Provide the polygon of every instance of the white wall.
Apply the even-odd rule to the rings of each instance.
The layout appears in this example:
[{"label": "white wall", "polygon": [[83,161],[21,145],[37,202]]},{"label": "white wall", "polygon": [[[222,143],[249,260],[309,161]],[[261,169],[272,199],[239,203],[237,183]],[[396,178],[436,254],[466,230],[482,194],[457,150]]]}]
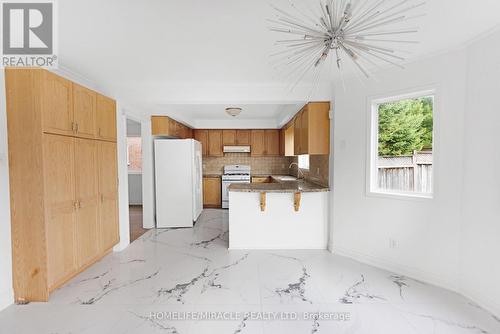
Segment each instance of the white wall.
[{"label": "white wall", "polygon": [[155,200],[154,177],[153,138],[151,130],[151,124],[150,117],[141,121],[142,149],[142,180],[143,202],[143,228],[155,228]]},{"label": "white wall", "polygon": [[[335,88],[334,143],[332,150],[332,170],[334,174],[332,207],[333,215],[331,246],[332,251],[375,265],[458,291],[500,316],[500,267],[498,257],[500,253],[500,153],[498,147],[500,140],[500,110],[498,106],[500,71],[500,30],[460,51],[437,56],[408,65],[406,70],[390,70],[377,75],[377,81],[363,85],[355,80],[347,81],[347,92],[338,83]],[[435,195],[433,199],[410,200],[368,196],[366,192],[366,178],[369,118],[369,102],[371,98],[396,95],[433,87],[437,90],[435,110]],[[389,238],[397,239],[397,249],[389,249]]]},{"label": "white wall", "polygon": [[[332,154],[334,177],[333,192],[333,223],[330,247],[334,252],[452,289],[458,289],[460,215],[462,168],[462,146],[465,93],[466,52],[462,51],[440,56],[408,65],[406,70],[393,69],[377,74],[376,79],[363,84],[354,78],[346,83],[347,91],[337,84],[335,88],[334,109],[334,145]],[[426,89],[430,87],[436,88],[435,123],[435,195],[433,199],[408,200],[367,196],[366,189],[366,180],[369,119],[369,107],[371,98],[385,97]],[[389,247],[389,238],[395,239],[399,245],[395,250]]]},{"label": "white wall", "polygon": [[127,143],[126,139],[127,135],[127,118],[123,106],[119,103],[117,103],[117,149],[118,169],[119,195],[118,201],[119,207],[119,228],[120,240],[119,244],[114,247],[114,251],[120,251],[126,248],[130,243],[130,237],[129,233],[130,229],[129,222],[129,209],[128,186],[128,176],[127,153]]},{"label": "white wall", "polygon": [[469,57],[467,83],[467,108],[465,116],[465,135],[463,143],[465,151],[464,164],[464,182],[461,267],[461,275],[463,292],[474,299],[479,301],[500,316],[500,259],[500,109],[499,105],[500,69],[500,31],[485,39],[470,46],[468,53]]},{"label": "white wall", "polygon": [[4,71],[2,69],[0,72],[0,159],[0,310],[13,303],[12,270],[11,235],[10,212],[9,181],[8,162],[7,128],[6,119],[6,107]]}]

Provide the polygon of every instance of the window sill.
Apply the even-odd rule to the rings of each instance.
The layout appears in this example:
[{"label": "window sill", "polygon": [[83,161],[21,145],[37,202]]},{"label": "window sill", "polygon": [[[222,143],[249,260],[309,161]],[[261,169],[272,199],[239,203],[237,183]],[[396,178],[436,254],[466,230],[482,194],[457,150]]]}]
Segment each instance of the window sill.
[{"label": "window sill", "polygon": [[372,191],[367,191],[367,197],[379,198],[399,200],[414,201],[425,201],[434,200],[434,194],[414,193],[402,193],[392,192]]}]

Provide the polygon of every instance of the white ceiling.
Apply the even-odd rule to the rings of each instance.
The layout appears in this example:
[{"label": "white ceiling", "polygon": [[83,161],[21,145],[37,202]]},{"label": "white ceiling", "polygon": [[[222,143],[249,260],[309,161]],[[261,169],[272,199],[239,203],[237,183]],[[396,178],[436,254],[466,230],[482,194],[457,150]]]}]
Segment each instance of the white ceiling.
[{"label": "white ceiling", "polygon": [[[313,96],[308,95],[310,86],[306,83],[292,92],[288,89],[290,83],[277,74],[269,62],[269,56],[274,50],[273,44],[277,36],[268,31],[266,20],[274,15],[268,0],[151,0],[147,1],[127,0],[58,0],[59,20],[59,59],[62,67],[81,74],[132,109],[147,114],[163,112],[180,114],[185,122],[225,119],[224,108],[231,105],[243,104],[246,110],[241,119],[277,119],[283,116],[282,110],[308,100],[330,99],[330,85],[322,85]],[[410,58],[415,59],[456,48],[500,24],[500,0],[429,0],[425,11],[429,14],[421,20],[420,43]],[[278,0],[271,3],[284,6],[287,0]],[[315,4],[320,0],[298,0]]]}]

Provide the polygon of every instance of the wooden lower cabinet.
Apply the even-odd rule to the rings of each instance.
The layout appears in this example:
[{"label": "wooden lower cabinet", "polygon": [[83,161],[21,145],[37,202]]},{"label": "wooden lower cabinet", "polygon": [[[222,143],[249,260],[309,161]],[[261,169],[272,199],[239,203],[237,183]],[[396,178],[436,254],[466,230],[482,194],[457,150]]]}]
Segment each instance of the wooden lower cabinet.
[{"label": "wooden lower cabinet", "polygon": [[[74,138],[56,135],[44,134],[43,139],[43,151],[45,152],[43,161],[44,183],[45,222],[47,250],[46,256],[48,281],[45,288],[51,291],[77,270],[76,251],[76,225],[75,194],[74,152],[75,152]],[[19,249],[13,256],[14,263],[28,255],[27,249]],[[30,296],[23,296],[21,291],[16,291],[16,296],[28,299]],[[16,275],[22,275],[22,273],[15,273],[14,280]],[[17,188],[16,193],[23,190]],[[45,259],[39,259],[40,263]]]},{"label": "wooden lower cabinet", "polygon": [[98,240],[100,236],[99,230],[98,201],[99,194],[98,175],[97,142],[91,140],[75,139],[75,193],[76,205],[77,263],[79,267],[85,266],[97,257],[100,251]]},{"label": "wooden lower cabinet", "polygon": [[222,192],[221,177],[203,177],[203,206],[209,208],[220,208],[222,204]]},{"label": "wooden lower cabinet", "polygon": [[17,302],[38,301],[47,301],[50,293],[106,254],[119,241],[118,226],[116,142],[79,138],[59,133],[47,133],[46,120],[41,116],[43,107],[39,104],[40,92],[37,79],[42,72],[35,70],[8,70],[6,74],[8,138],[9,144],[9,176],[10,192],[13,276],[14,297]]},{"label": "wooden lower cabinet", "polygon": [[118,207],[118,201],[117,148],[116,143],[104,142],[98,142],[98,171],[99,193],[99,207],[100,251],[104,252],[109,250],[119,242]]}]

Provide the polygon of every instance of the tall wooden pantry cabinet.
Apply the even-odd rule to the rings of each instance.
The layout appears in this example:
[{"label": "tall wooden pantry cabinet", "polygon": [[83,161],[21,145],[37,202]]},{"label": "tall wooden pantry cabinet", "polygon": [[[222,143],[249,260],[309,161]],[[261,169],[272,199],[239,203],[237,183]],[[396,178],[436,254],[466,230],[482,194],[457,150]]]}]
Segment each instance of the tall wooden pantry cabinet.
[{"label": "tall wooden pantry cabinet", "polygon": [[5,69],[6,85],[9,157],[14,290],[16,301],[47,301],[50,293],[109,252],[119,242],[116,130],[116,106],[115,101],[48,71],[40,69]]}]

